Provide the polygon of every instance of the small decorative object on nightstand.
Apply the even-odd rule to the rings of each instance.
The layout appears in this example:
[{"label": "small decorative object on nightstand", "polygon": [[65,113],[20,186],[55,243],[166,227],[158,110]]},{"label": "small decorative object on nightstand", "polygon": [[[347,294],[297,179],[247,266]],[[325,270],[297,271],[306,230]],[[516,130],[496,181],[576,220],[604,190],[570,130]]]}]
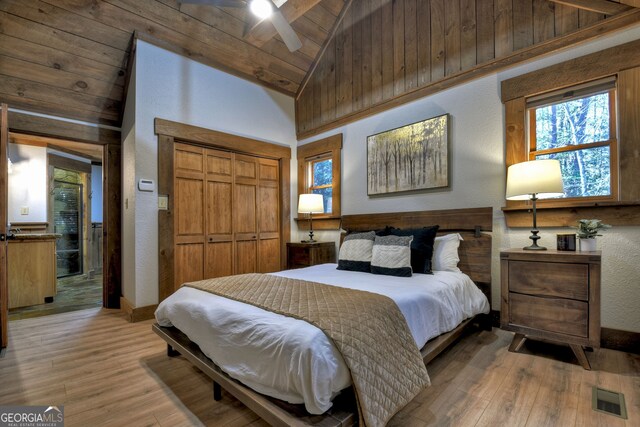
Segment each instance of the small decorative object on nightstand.
[{"label": "small decorative object on nightstand", "polygon": [[585,369],[590,370],[590,364],[584,352],[584,346],[596,348],[600,347],[600,295],[601,255],[599,251],[589,253],[548,251],[542,252],[534,252],[521,249],[509,249],[501,253],[501,325],[503,329],[516,332],[509,351],[518,351],[526,338],[537,338],[569,344],[579,362]]},{"label": "small decorative object on nightstand", "polygon": [[304,243],[291,242],[286,244],[287,248],[287,268],[292,269],[301,268],[326,263],[336,263],[336,250],[334,242],[326,242]]},{"label": "small decorative object on nightstand", "polygon": [[602,229],[611,228],[611,225],[605,224],[600,220],[596,219],[582,219],[578,221],[577,233],[580,243],[580,251],[587,252],[591,252],[596,250],[596,237],[602,235],[597,233]]}]

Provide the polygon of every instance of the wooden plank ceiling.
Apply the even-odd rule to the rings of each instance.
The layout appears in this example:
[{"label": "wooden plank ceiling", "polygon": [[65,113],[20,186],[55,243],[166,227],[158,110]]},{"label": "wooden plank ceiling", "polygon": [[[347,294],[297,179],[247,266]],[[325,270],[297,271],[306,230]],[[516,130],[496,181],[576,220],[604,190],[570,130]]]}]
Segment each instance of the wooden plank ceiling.
[{"label": "wooden plank ceiling", "polygon": [[124,105],[127,65],[135,32],[149,35],[162,46],[168,46],[194,59],[293,96],[320,51],[344,5],[344,0],[288,0],[281,9],[302,41],[302,48],[294,53],[290,53],[270,23],[255,23],[245,8],[219,8],[210,6],[182,4],[176,0],[0,0],[0,100],[15,108],[92,122],[120,126]]},{"label": "wooden plank ceiling", "polygon": [[607,1],[603,0],[382,0],[362,1],[354,0],[345,11],[333,37],[305,81],[296,100],[296,121],[298,138],[302,139],[435,92],[489,72],[569,45],[640,21],[640,9],[634,9],[638,0]]},{"label": "wooden plank ceiling", "polygon": [[289,52],[271,24],[254,22],[246,8],[230,8],[182,4],[177,0],[0,0],[0,100],[15,108],[119,127],[124,106],[127,70],[134,34],[209,65],[296,97],[298,134],[309,133],[375,105],[380,105],[416,89],[552,38],[596,24],[611,15],[622,15],[639,0],[289,0],[280,8],[302,41],[302,48],[294,53]]}]

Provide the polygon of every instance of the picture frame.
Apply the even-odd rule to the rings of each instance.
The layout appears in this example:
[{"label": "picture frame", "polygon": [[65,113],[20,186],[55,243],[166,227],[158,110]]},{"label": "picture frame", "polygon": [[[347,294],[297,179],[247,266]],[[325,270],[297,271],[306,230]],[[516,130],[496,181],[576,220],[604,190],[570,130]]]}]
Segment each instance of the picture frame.
[{"label": "picture frame", "polygon": [[450,144],[449,137],[449,114],[445,114],[372,135],[367,137],[367,190],[369,196],[375,196],[396,193],[420,191],[449,187],[450,168],[449,163]]}]

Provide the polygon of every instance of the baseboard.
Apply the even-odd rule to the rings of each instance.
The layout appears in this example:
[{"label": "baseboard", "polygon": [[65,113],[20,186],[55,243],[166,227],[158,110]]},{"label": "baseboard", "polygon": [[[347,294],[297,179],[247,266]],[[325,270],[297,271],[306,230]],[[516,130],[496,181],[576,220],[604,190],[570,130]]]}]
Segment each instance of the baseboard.
[{"label": "baseboard", "polygon": [[125,297],[120,297],[120,303],[121,309],[126,316],[127,320],[132,323],[147,320],[154,318],[154,314],[158,304],[140,307],[134,307],[132,303],[128,301]]},{"label": "baseboard", "polygon": [[610,349],[631,353],[640,354],[640,333],[606,328],[602,327],[601,330],[601,346]]},{"label": "baseboard", "polygon": [[[601,327],[601,347],[609,349],[631,353],[640,354],[640,333]],[[494,327],[500,327],[500,311],[492,310],[490,314],[492,321]]]}]

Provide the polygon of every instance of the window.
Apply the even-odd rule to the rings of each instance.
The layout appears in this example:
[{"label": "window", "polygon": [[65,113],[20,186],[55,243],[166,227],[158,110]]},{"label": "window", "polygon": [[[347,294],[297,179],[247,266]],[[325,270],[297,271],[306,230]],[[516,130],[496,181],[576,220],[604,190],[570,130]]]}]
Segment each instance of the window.
[{"label": "window", "polygon": [[555,159],[560,161],[564,184],[565,198],[570,199],[617,200],[617,147],[615,115],[615,82],[612,78],[604,80],[528,99],[527,104],[529,123],[529,160],[544,159]]},{"label": "window", "polygon": [[310,181],[307,186],[308,190],[305,192],[310,192],[316,194],[322,194],[324,203],[324,211],[327,215],[332,213],[333,181],[333,162],[330,154],[326,154],[318,158],[309,160],[307,163],[310,170],[307,175]]},{"label": "window", "polygon": [[[568,226],[583,218],[597,218],[614,225],[640,225],[640,136],[638,124],[638,100],[640,96],[640,68],[637,63],[637,52],[640,40],[589,54],[502,81],[500,97],[505,107],[505,172],[510,165],[537,158],[558,158],[562,163],[568,197],[541,201],[538,205],[538,226]],[[531,223],[530,202],[507,200],[503,209],[507,227],[529,227]],[[575,117],[587,117],[592,124],[575,129],[575,125],[582,122]]]},{"label": "window", "polygon": [[[308,193],[323,194],[325,215],[314,215],[314,227],[316,223],[316,218],[320,218],[340,219],[340,164],[342,141],[342,133],[324,139],[300,146],[297,150],[298,164],[298,194]],[[334,225],[326,226],[330,228],[339,228],[339,221],[335,221]]]}]

